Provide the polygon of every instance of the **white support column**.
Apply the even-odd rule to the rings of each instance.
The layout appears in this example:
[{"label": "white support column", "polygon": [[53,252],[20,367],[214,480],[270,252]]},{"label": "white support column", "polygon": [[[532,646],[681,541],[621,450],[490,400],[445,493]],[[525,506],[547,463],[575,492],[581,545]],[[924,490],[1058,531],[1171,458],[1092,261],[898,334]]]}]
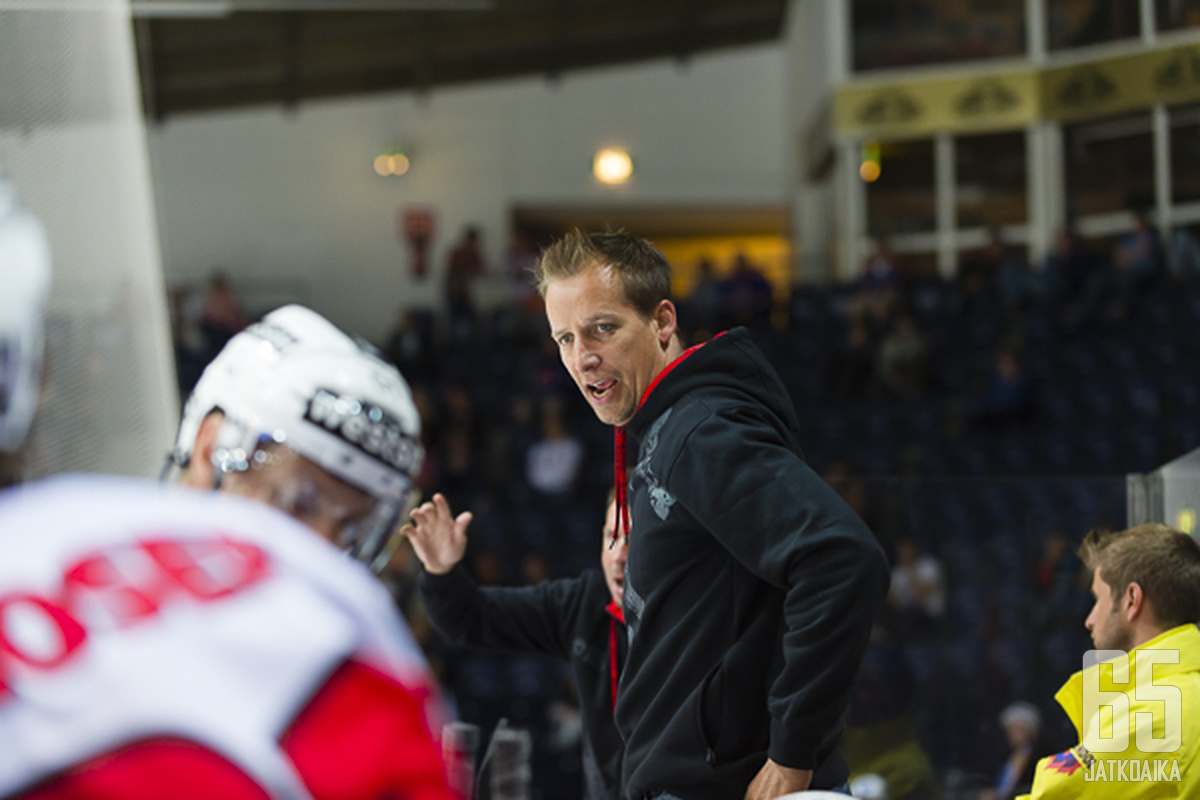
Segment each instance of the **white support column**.
[{"label": "white support column", "polygon": [[952,278],[956,273],[958,262],[956,239],[957,215],[957,199],[955,149],[954,137],[949,133],[943,132],[937,134],[934,141],[935,149],[935,189],[938,244],[938,268],[942,278]]},{"label": "white support column", "polygon": [[1047,191],[1048,182],[1044,179],[1048,170],[1047,139],[1043,132],[1044,124],[1035,123],[1026,127],[1026,155],[1028,226],[1029,235],[1028,250],[1029,264],[1040,264],[1051,246],[1053,230],[1050,224],[1049,211],[1051,200]]},{"label": "white support column", "polygon": [[[1065,194],[1062,190],[1061,130],[1056,123],[1035,122],[1026,127],[1026,156],[1029,250],[1028,257],[1031,263],[1040,263],[1052,245],[1055,230],[1065,216]],[[1045,0],[1025,0],[1027,53],[1028,59],[1034,67],[1044,66],[1047,60],[1047,21]]]},{"label": "white support column", "polygon": [[1047,197],[1049,201],[1047,216],[1052,230],[1067,223],[1068,190],[1066,178],[1066,157],[1062,124],[1057,122],[1043,123],[1045,140],[1047,169],[1044,179],[1047,184]]},{"label": "white support column", "polygon": [[847,81],[852,73],[853,57],[853,36],[850,4],[852,0],[831,0],[827,31],[829,51],[829,61],[831,69],[831,81],[834,86],[838,86]]},{"label": "white support column", "polygon": [[856,139],[839,142],[838,172],[841,183],[843,208],[840,217],[840,235],[842,256],[837,272],[840,279],[844,281],[857,277],[863,260],[866,255],[866,239],[868,230],[866,188],[859,175],[859,166],[861,159],[861,145]]},{"label": "white support column", "polygon": [[1026,18],[1025,23],[1028,56],[1035,66],[1043,64],[1046,59],[1047,48],[1046,29],[1046,17],[1045,0],[1026,0],[1025,5]]},{"label": "white support column", "polygon": [[1170,128],[1169,113],[1166,107],[1160,104],[1153,108],[1153,150],[1155,170],[1155,207],[1159,232],[1164,242],[1170,241],[1172,218],[1171,210],[1172,202],[1172,178],[1171,171],[1172,161],[1170,143]]},{"label": "white support column", "polygon": [[1052,247],[1056,231],[1066,223],[1067,198],[1062,127],[1058,122],[1042,122],[1033,124],[1026,128],[1028,205],[1029,209],[1029,263],[1039,263]]},{"label": "white support column", "polygon": [[[1153,151],[1155,176],[1155,213],[1157,226],[1164,243],[1170,240],[1172,193],[1171,171],[1170,130],[1169,112],[1165,106],[1158,104],[1152,110]],[[1155,15],[1154,0],[1140,0],[1141,22],[1141,38],[1144,44],[1153,46],[1157,41],[1157,29]]]},{"label": "white support column", "polygon": [[1144,44],[1154,44],[1157,39],[1157,28],[1155,18],[1154,0],[1140,0],[1140,17],[1141,37]]}]

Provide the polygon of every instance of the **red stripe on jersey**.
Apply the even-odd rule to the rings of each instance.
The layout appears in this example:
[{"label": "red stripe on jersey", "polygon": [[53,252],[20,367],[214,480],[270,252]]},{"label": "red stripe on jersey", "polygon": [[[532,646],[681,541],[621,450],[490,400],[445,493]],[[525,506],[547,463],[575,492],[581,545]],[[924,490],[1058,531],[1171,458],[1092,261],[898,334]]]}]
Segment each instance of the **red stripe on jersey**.
[{"label": "red stripe on jersey", "polygon": [[196,744],[181,740],[156,740],[137,743],[92,759],[18,797],[22,800],[161,800],[168,797],[174,800],[269,800],[269,795],[238,767],[219,755]]},{"label": "red stripe on jersey", "polygon": [[402,797],[406,800],[450,800],[456,797],[448,787],[439,744],[430,731],[425,707],[431,693],[427,690],[414,690],[363,664],[350,660],[335,672],[292,723],[280,742],[316,800],[373,800],[386,797]]}]

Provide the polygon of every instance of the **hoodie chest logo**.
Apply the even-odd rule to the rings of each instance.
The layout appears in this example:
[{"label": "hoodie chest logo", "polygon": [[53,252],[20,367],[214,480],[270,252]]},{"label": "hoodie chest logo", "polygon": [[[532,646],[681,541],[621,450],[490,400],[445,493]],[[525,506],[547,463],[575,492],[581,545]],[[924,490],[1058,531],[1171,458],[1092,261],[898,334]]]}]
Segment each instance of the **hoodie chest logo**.
[{"label": "hoodie chest logo", "polygon": [[652,509],[660,520],[666,520],[676,499],[662,487],[651,466],[651,460],[658,447],[661,431],[672,413],[672,409],[668,409],[650,427],[641,450],[641,456],[634,470],[631,484],[635,485],[639,479],[644,482],[648,491]]}]

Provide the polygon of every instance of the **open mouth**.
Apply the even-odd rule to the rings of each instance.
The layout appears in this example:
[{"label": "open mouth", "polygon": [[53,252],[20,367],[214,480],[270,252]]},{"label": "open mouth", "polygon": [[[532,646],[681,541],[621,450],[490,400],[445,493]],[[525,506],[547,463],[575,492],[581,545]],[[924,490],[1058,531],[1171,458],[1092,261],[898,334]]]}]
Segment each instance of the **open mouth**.
[{"label": "open mouth", "polygon": [[606,379],[586,384],[589,396],[594,400],[601,400],[610,395],[617,382],[612,379]]}]

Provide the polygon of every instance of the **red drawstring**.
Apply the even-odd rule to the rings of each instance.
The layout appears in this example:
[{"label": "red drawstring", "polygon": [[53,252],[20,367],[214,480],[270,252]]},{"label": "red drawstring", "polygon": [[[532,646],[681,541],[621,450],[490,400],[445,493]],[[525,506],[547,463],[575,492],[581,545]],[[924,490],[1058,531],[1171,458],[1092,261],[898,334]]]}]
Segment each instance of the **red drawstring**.
[{"label": "red drawstring", "polygon": [[611,690],[612,705],[615,714],[616,699],[618,689],[619,675],[618,642],[618,622],[624,624],[624,616],[622,607],[613,599],[605,609],[610,616],[610,632],[609,643]]},{"label": "red drawstring", "polygon": [[611,694],[612,708],[615,715],[619,678],[618,655],[618,640],[617,621],[615,617],[610,617],[610,639],[609,643],[610,661]]},{"label": "red drawstring", "polygon": [[628,509],[628,488],[626,470],[626,431],[620,427],[614,427],[614,463],[615,473],[614,480],[616,511],[616,517],[610,547],[615,546],[617,540],[621,533],[628,537],[631,525]]}]

